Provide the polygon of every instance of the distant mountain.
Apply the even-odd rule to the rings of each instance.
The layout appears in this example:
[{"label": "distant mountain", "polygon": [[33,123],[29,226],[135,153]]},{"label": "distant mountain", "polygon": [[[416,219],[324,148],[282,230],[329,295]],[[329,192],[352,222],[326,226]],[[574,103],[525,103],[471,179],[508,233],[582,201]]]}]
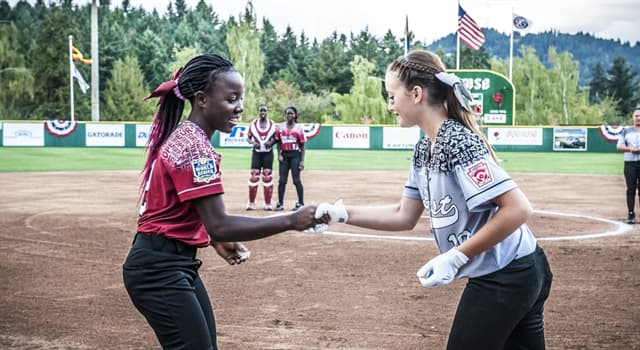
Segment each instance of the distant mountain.
[{"label": "distant mountain", "polygon": [[[618,40],[596,38],[589,33],[566,34],[552,31],[521,36],[514,32],[514,56],[519,56],[518,48],[523,44],[534,48],[540,60],[549,66],[547,55],[549,47],[554,46],[559,53],[566,51],[570,52],[575,60],[580,61],[580,85],[588,85],[592,77],[591,71],[596,64],[600,62],[605,71],[609,69],[614,59],[619,56],[624,57],[631,70],[640,74],[640,42],[636,42],[633,47],[628,41],[623,43]],[[508,59],[509,53],[509,35],[498,32],[493,29],[482,28],[486,39],[484,46],[489,54],[503,60]],[[443,48],[445,52],[455,54],[456,48],[456,34],[450,34],[433,42],[427,48],[434,51],[439,47]]]}]

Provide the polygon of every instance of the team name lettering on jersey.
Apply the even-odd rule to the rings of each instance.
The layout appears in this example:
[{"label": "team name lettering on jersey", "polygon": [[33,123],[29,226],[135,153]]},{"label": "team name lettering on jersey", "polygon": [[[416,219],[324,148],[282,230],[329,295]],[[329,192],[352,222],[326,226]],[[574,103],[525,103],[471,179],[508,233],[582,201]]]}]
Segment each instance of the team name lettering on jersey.
[{"label": "team name lettering on jersey", "polygon": [[217,169],[215,159],[209,158],[201,158],[192,162],[192,167],[194,176],[193,181],[195,183],[207,183],[217,178]]},{"label": "team name lettering on jersey", "polygon": [[486,161],[482,160],[474,164],[467,168],[466,174],[471,180],[474,185],[479,189],[484,187],[489,184],[493,183],[493,177],[490,169]]},{"label": "team name lettering on jersey", "polygon": [[432,228],[436,229],[446,227],[452,225],[458,221],[458,209],[454,203],[453,204],[451,196],[447,195],[438,202],[434,201],[429,207],[431,214],[431,218]]}]

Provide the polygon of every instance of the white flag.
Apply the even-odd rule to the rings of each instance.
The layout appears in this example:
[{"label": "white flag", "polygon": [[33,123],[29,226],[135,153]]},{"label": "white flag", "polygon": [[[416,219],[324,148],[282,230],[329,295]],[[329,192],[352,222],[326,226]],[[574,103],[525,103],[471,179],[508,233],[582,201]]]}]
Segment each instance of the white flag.
[{"label": "white flag", "polygon": [[532,21],[522,16],[516,15],[518,14],[513,14],[512,23],[513,23],[513,27],[516,31],[517,29],[521,34],[525,34],[531,29],[532,25]]},{"label": "white flag", "polygon": [[81,74],[81,73],[77,68],[75,64],[76,63],[72,63],[73,67],[73,76],[77,81],[82,92],[85,93],[90,87]]}]

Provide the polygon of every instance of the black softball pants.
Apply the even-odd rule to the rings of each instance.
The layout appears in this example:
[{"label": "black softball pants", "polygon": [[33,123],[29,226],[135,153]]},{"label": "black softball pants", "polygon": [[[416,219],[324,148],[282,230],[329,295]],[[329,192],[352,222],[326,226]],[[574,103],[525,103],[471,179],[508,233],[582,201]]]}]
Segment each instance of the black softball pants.
[{"label": "black softball pants", "polygon": [[544,324],[543,315],[544,303],[549,295],[553,276],[543,250],[538,246],[534,253],[513,261],[503,269],[481,277],[469,279],[464,290],[455,315],[448,341],[447,349],[525,349],[532,350],[545,349]]},{"label": "black softball pants", "polygon": [[216,329],[214,314],[207,292],[197,272],[202,262],[195,258],[196,248],[177,241],[158,236],[138,233],[123,266],[123,278],[126,289],[134,305],[145,318],[154,331],[163,349],[192,349],[217,350]]},{"label": "black softball pants", "polygon": [[626,185],[626,198],[628,210],[630,212],[634,212],[635,202],[635,196],[637,191],[640,199],[640,188],[639,184],[640,178],[640,161],[629,161],[624,163],[624,174]]},{"label": "black softball pants", "polygon": [[300,172],[301,151],[282,151],[283,160],[279,165],[279,175],[278,198],[279,203],[283,204],[286,187],[289,172],[290,170],[297,193],[298,203],[304,204],[304,191],[300,176],[301,170]]}]

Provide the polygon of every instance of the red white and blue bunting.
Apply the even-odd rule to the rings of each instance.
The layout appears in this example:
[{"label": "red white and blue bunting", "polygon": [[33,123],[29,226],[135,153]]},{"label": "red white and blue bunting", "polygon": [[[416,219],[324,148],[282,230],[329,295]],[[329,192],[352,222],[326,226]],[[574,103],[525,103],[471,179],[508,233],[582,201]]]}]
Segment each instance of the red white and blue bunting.
[{"label": "red white and blue bunting", "polygon": [[602,125],[599,127],[599,131],[601,135],[606,141],[611,142],[617,142],[620,136],[622,135],[625,128],[624,126],[616,126]]},{"label": "red white and blue bunting", "polygon": [[304,132],[304,133],[308,140],[313,138],[317,136],[320,133],[321,125],[320,123],[305,123],[301,125]]},{"label": "red white and blue bunting", "polygon": [[64,120],[46,120],[45,123],[45,127],[48,132],[52,135],[59,137],[66,137],[72,134],[76,129],[78,124],[76,121]]}]

